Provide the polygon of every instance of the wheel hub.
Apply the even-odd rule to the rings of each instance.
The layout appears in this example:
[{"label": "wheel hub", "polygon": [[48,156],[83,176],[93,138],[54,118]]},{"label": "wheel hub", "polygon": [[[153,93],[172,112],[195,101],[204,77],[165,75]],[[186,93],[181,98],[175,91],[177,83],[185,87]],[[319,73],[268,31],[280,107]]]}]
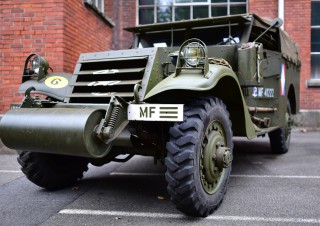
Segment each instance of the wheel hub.
[{"label": "wheel hub", "polygon": [[220,169],[227,168],[229,167],[232,161],[232,155],[230,149],[227,147],[225,147],[219,146],[216,152],[216,158],[214,160],[216,164]]},{"label": "wheel hub", "polygon": [[213,121],[208,127],[206,131],[205,136],[202,142],[202,146],[200,164],[200,170],[201,182],[204,189],[207,193],[211,194],[215,193],[219,186],[224,176],[224,169],[228,168],[231,164],[232,160],[232,154],[230,149],[226,145],[225,135],[223,125],[217,121]]}]

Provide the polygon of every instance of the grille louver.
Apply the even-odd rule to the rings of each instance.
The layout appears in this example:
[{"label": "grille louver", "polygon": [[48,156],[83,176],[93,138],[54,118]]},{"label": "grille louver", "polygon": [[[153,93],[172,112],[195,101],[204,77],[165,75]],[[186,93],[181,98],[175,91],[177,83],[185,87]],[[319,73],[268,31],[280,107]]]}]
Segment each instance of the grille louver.
[{"label": "grille louver", "polygon": [[104,104],[108,103],[112,95],[121,97],[127,101],[133,100],[133,93],[134,85],[141,82],[143,77],[148,58],[149,57],[131,57],[129,58],[120,58],[108,59],[90,60],[79,62],[81,65],[80,69],[76,74],[76,81],[70,86],[73,86],[73,91],[69,98],[69,103],[100,103]]}]

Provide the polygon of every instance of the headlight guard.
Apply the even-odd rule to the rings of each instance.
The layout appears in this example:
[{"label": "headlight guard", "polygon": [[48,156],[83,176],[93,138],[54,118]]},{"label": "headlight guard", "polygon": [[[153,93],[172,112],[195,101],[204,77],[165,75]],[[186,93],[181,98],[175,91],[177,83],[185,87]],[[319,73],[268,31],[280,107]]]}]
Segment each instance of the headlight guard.
[{"label": "headlight guard", "polygon": [[25,62],[23,73],[23,77],[22,82],[24,82],[32,77],[37,77],[38,82],[39,81],[45,77],[47,75],[49,67],[52,70],[48,63],[44,58],[37,54],[33,53],[27,57],[27,58]]},{"label": "headlight guard", "polygon": [[193,38],[184,42],[181,46],[179,50],[177,63],[176,68],[176,76],[180,73],[182,69],[193,69],[202,70],[203,73],[206,73],[208,66],[207,48],[204,42],[198,39],[194,38]]},{"label": "headlight guard", "polygon": [[186,64],[186,66],[197,67],[204,65],[205,53],[205,47],[199,42],[189,42],[182,50],[182,54]]}]

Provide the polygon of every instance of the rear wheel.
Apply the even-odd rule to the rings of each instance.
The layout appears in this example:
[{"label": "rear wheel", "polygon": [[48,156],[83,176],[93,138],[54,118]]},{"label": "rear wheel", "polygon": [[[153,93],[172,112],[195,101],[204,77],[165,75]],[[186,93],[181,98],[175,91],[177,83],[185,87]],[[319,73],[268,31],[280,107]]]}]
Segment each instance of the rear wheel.
[{"label": "rear wheel", "polygon": [[290,143],[291,135],[291,131],[292,119],[291,110],[289,102],[287,104],[287,109],[285,117],[286,124],[285,126],[273,131],[268,134],[270,139],[271,151],[276,154],[284,154],[288,152]]},{"label": "rear wheel", "polygon": [[83,173],[88,170],[88,159],[80,157],[57,155],[53,154],[35,153],[24,151],[19,154],[18,161],[21,166],[21,170],[27,177],[30,181],[39,186],[45,188],[49,190],[54,190],[65,187],[71,185],[83,177]]},{"label": "rear wheel", "polygon": [[225,105],[220,99],[212,97],[213,98],[201,98],[188,105],[185,105],[184,116],[184,121],[180,123],[176,123],[170,130],[170,140],[167,144],[168,153],[165,161],[167,166],[166,179],[168,183],[168,191],[171,195],[171,199],[176,205],[179,210],[189,215],[196,216],[205,217],[214,211],[221,203],[225,194],[231,170],[232,152],[233,146],[231,124],[228,112]]}]

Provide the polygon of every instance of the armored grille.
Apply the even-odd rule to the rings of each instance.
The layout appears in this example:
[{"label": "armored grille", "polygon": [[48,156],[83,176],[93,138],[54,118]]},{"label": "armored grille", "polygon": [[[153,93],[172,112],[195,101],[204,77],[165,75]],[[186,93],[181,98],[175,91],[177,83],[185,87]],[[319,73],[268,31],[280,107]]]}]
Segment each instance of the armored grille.
[{"label": "armored grille", "polygon": [[149,57],[132,57],[126,58],[105,59],[82,61],[80,69],[76,74],[76,81],[72,84],[73,88],[73,92],[69,97],[69,103],[109,103],[111,96],[117,96],[121,97],[127,101],[133,100],[133,93],[134,85],[141,82],[143,77],[148,58]]}]

